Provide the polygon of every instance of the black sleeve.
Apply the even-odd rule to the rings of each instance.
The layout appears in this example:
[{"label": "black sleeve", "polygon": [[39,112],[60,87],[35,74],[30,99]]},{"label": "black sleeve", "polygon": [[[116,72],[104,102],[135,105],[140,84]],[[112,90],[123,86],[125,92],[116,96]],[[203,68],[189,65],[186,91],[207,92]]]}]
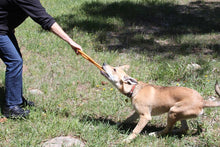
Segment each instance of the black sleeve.
[{"label": "black sleeve", "polygon": [[50,30],[51,27],[55,22],[54,18],[49,15],[46,11],[45,9],[41,4],[39,0],[16,0],[17,3],[20,8],[29,16],[36,22],[41,25],[43,29],[48,30]]}]

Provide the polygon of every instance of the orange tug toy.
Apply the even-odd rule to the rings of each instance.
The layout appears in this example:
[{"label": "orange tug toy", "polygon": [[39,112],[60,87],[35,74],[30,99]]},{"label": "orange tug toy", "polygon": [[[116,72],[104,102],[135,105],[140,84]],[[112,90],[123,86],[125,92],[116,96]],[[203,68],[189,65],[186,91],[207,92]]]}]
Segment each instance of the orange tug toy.
[{"label": "orange tug toy", "polygon": [[89,61],[95,65],[99,70],[103,71],[103,69],[101,65],[100,65],[96,62],[94,60],[81,50],[78,50],[78,54],[79,52],[81,56]]}]

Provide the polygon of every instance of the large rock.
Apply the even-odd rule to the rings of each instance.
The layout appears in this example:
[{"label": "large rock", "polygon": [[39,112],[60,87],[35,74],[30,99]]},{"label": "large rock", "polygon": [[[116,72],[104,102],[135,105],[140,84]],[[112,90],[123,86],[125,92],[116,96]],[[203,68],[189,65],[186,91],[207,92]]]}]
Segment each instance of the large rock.
[{"label": "large rock", "polygon": [[73,147],[75,146],[80,147],[84,147],[85,145],[82,141],[76,138],[69,136],[60,136],[62,137],[57,137],[50,140],[44,143],[43,143],[42,147]]}]

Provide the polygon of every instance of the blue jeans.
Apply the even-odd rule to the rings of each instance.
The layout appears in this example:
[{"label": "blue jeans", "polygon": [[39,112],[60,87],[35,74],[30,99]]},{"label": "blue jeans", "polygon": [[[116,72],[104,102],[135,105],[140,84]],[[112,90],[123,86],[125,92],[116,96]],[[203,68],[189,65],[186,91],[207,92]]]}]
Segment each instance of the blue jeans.
[{"label": "blue jeans", "polygon": [[23,92],[21,91],[23,90],[22,85],[22,74],[23,62],[21,53],[15,35],[14,37],[14,33],[10,33],[10,35],[0,35],[0,57],[5,64],[6,65],[5,82],[5,102],[6,106],[13,106],[21,104],[23,102],[22,97]]}]

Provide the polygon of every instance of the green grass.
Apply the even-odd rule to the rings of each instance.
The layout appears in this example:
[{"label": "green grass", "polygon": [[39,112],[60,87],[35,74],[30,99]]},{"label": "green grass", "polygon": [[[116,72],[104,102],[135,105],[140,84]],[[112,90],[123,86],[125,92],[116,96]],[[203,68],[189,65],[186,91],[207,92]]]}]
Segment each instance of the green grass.
[{"label": "green grass", "polygon": [[[139,80],[165,86],[184,86],[192,88],[200,92],[206,100],[209,96],[215,95],[214,88],[215,81],[220,79],[220,56],[219,11],[220,1],[210,2],[206,1],[196,2],[188,1],[138,0],[107,0],[77,0],[48,0],[41,3],[72,38],[83,47],[84,51],[100,64],[104,62],[114,66],[129,64],[130,68],[128,74]],[[15,31],[22,51],[24,62],[24,96],[36,103],[36,107],[31,108],[30,118],[24,120],[8,120],[0,125],[0,146],[39,146],[48,139],[59,136],[76,136],[85,141],[87,146],[187,146],[219,146],[220,126],[220,113],[219,108],[205,109],[205,115],[199,118],[187,121],[191,129],[187,135],[177,136],[173,135],[159,138],[148,136],[150,132],[162,129],[166,124],[166,115],[155,116],[140,135],[129,145],[119,144],[134,129],[135,123],[126,127],[118,128],[116,123],[125,119],[132,109],[130,101],[116,90],[99,72],[97,68],[80,56],[77,56],[67,44],[51,33],[42,30],[40,26],[35,23],[29,18]],[[0,69],[1,100],[4,96],[4,77],[5,67],[2,61]],[[197,63],[202,69],[195,70],[187,69],[188,64]],[[42,91],[43,95],[34,95],[30,93],[30,89],[38,89]],[[193,130],[197,129],[197,121],[202,129],[202,133],[193,135]],[[103,81],[107,83],[102,85]]]}]

